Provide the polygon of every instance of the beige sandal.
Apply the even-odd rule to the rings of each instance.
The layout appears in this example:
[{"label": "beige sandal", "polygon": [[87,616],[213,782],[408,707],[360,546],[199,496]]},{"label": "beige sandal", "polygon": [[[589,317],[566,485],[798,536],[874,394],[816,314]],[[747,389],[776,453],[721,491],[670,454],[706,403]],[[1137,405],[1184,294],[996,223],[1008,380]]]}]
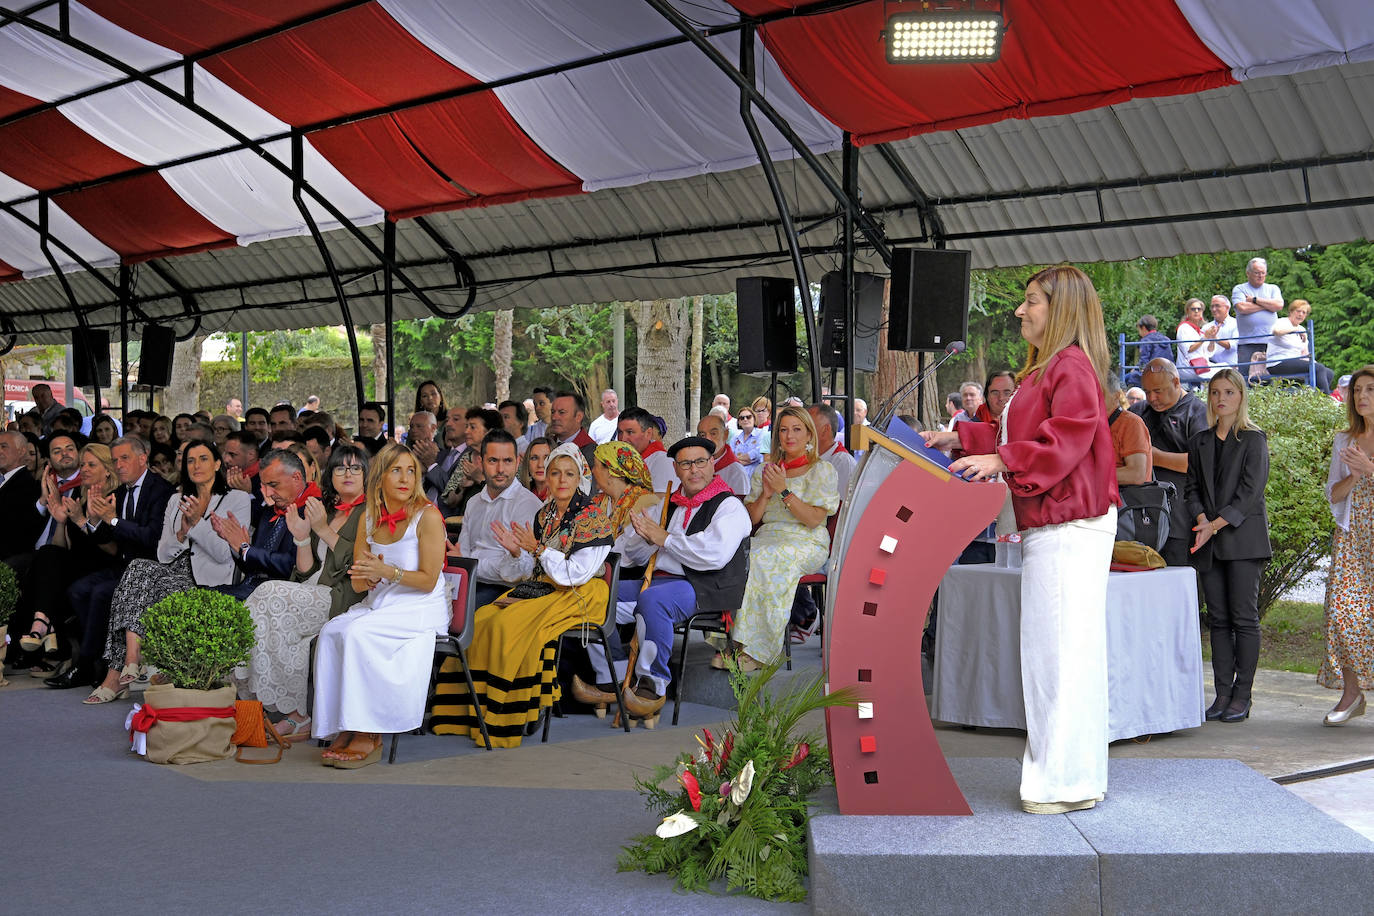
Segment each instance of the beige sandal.
[{"label": "beige sandal", "polygon": [[144,676],[144,669],[142,665],[135,663],[128,663],[122,668],[120,677],[118,683],[120,687],[126,687],[137,681]]},{"label": "beige sandal", "polygon": [[104,705],[128,695],[128,686],[122,686],[117,690],[106,687],[102,685],[95,688],[89,696],[83,700],[83,705]]}]

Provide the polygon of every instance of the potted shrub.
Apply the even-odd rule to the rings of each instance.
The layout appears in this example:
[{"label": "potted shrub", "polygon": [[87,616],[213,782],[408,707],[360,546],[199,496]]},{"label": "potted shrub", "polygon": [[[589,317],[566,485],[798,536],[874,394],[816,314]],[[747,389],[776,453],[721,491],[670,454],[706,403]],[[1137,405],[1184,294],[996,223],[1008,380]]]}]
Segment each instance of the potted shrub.
[{"label": "potted shrub", "polygon": [[254,643],[254,626],[245,604],[237,598],[207,589],[192,589],[168,596],[150,607],[143,617],[142,655],[145,663],[155,666],[171,683],[150,684],[144,695],[144,706],[130,719],[133,729],[147,733],[146,752],[149,760],[159,763],[192,763],[226,758],[233,750],[235,687],[227,682],[234,668],[247,662]]},{"label": "potted shrub", "polygon": [[7,653],[7,640],[8,624],[17,603],[19,593],[16,575],[10,566],[0,563],[0,687],[5,686],[7,682],[4,677],[4,664]]}]

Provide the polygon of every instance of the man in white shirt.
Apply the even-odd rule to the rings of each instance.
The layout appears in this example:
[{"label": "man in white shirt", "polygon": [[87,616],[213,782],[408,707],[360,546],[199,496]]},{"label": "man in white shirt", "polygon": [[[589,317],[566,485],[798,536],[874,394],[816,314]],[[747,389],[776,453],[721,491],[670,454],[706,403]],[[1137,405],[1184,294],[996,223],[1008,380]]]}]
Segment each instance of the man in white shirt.
[{"label": "man in white shirt", "polygon": [[658,429],[653,417],[648,411],[640,407],[631,407],[621,413],[618,422],[618,439],[633,446],[640,454],[651,474],[654,490],[661,493],[666,492],[669,484],[677,482],[672,460],[668,455],[658,434]]},{"label": "man in white shirt", "polygon": [[1284,302],[1280,289],[1275,285],[1265,282],[1267,275],[1267,261],[1256,256],[1249,261],[1246,268],[1247,281],[1232,288],[1231,302],[1235,309],[1238,334],[1240,338],[1252,338],[1238,341],[1237,368],[1251,379],[1267,376],[1266,359],[1268,340],[1279,311],[1283,310]]},{"label": "man in white shirt", "polygon": [[[673,626],[698,611],[735,610],[741,604],[748,575],[748,541],[752,523],[743,504],[714,472],[713,441],[694,436],[677,441],[669,452],[682,487],[672,497],[666,529],[639,511],[630,515],[635,534],[648,553],[658,551],[652,583],[641,591],[639,580],[620,582],[618,620],[635,620],[640,649],[635,665],[636,684],[625,700],[629,714],[638,717],[654,714],[662,705],[671,676],[668,665],[674,640]],[[611,691],[612,674],[602,653],[588,646],[599,689],[593,690],[576,680],[573,691],[586,701],[608,703],[616,699]],[[621,678],[628,661],[615,645],[611,646]]]},{"label": "man in white shirt", "polygon": [[860,398],[855,398],[853,409],[855,426],[866,426],[870,425],[867,418],[868,406],[865,400]]},{"label": "man in white shirt", "polygon": [[1230,367],[1235,368],[1237,361],[1237,322],[1229,315],[1230,301],[1224,294],[1211,297],[1210,310],[1213,320],[1204,325],[1200,331],[1204,342],[1200,350],[1213,369]]},{"label": "man in white shirt", "polygon": [[728,434],[732,439],[738,432],[738,423],[735,417],[730,414],[731,401],[728,395],[722,393],[717,395],[713,398],[712,405],[713,410],[718,407],[723,409],[724,413],[723,419],[726,424]]},{"label": "man in white shirt", "polygon": [[519,460],[515,438],[503,429],[489,431],[480,444],[485,480],[484,488],[468,501],[458,543],[460,555],[477,560],[476,579],[477,607],[489,604],[520,580],[531,577],[535,558],[521,547],[512,534],[511,524],[530,525],[542,502],[517,480]]},{"label": "man in white shirt", "polygon": [[728,432],[725,423],[718,415],[711,413],[702,418],[697,425],[697,435],[713,443],[713,458],[715,474],[722,478],[736,495],[743,497],[748,495],[751,482],[751,478],[747,467],[738,461],[727,440]]},{"label": "man in white shirt", "polygon": [[612,389],[607,389],[601,393],[601,402],[602,414],[592,421],[588,428],[588,433],[599,445],[616,439],[617,429],[617,420],[619,413],[617,393]]},{"label": "man in white shirt", "polygon": [[[818,440],[817,445],[821,458],[828,461],[836,470],[838,477],[838,488],[841,499],[845,498],[849,481],[857,462],[838,440],[835,432],[838,426],[838,415],[834,408],[828,405],[820,404],[810,406],[808,410],[816,427]],[[981,386],[978,386],[978,401],[981,405]]]}]

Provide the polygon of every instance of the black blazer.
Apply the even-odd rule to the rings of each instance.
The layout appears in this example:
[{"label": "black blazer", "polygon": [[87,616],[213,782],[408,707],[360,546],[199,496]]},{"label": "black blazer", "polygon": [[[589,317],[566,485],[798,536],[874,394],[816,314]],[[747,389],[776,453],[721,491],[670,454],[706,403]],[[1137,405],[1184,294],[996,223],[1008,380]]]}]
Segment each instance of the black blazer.
[{"label": "black blazer", "polygon": [[37,510],[36,504],[40,497],[40,485],[26,468],[20,467],[0,487],[0,519],[4,519],[4,525],[0,525],[0,560],[32,551],[46,520]]},{"label": "black blazer", "polygon": [[1272,557],[1264,492],[1269,472],[1269,454],[1265,432],[1257,430],[1243,430],[1233,433],[1238,450],[1222,470],[1219,485],[1216,474],[1221,445],[1212,427],[1194,435],[1188,442],[1189,463],[1184,497],[1189,519],[1189,542],[1196,536],[1190,532],[1199,513],[1210,519],[1221,517],[1229,523],[1217,532],[1195,558],[1195,565],[1205,566],[1210,560],[1259,559]]},{"label": "black blazer", "polygon": [[[98,541],[114,540],[118,544],[121,560],[125,563],[135,558],[156,559],[158,542],[161,537],[167,503],[176,489],[158,474],[148,469],[144,476],[133,517],[129,518],[119,515],[118,525],[114,526],[102,522],[94,534]],[[129,487],[122,484],[114,490],[115,504],[117,512],[122,508]]]}]

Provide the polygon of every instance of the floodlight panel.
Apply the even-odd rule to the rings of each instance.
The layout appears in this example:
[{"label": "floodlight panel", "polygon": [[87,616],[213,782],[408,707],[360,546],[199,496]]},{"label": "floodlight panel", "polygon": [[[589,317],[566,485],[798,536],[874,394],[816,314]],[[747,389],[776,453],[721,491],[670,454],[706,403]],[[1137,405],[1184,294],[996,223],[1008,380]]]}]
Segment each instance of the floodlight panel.
[{"label": "floodlight panel", "polygon": [[918,11],[893,14],[888,20],[885,35],[888,63],[947,62],[988,62],[998,59],[1003,29],[1002,15],[995,12],[963,12]]}]

